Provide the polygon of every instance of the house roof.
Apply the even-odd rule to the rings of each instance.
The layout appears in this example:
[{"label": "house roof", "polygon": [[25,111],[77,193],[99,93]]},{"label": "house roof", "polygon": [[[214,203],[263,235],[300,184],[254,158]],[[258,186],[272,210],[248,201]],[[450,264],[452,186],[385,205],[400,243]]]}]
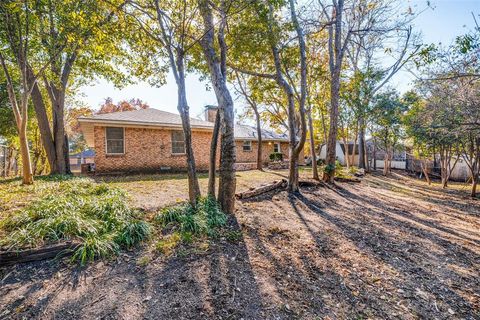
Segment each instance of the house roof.
[{"label": "house roof", "polygon": [[[152,108],[146,108],[148,109],[143,109],[131,111],[117,112],[94,115],[90,117],[79,117],[78,121],[98,122],[121,122],[127,124],[140,124],[144,125],[147,124],[169,126],[181,126],[181,119],[180,115]],[[214,123],[196,119],[190,118],[192,128],[213,128]]]},{"label": "house roof", "polygon": [[[94,126],[110,126],[133,127],[146,127],[169,128],[182,128],[182,123],[180,115],[152,108],[138,110],[100,114],[89,117],[79,117],[78,119],[80,126],[88,145],[94,147]],[[247,125],[236,124],[234,129],[236,140],[258,140],[255,128]],[[214,126],[213,122],[190,118],[190,122],[192,130],[205,130],[212,131]],[[262,130],[262,139],[266,141],[269,140],[288,141],[288,136],[284,134],[278,134],[269,130]]]},{"label": "house roof", "polygon": [[[235,139],[240,140],[244,139],[245,140],[258,140],[257,130],[256,127],[245,125],[240,124],[236,124],[234,130]],[[269,130],[261,129],[262,140],[269,140],[288,141],[288,134],[280,134]]]}]

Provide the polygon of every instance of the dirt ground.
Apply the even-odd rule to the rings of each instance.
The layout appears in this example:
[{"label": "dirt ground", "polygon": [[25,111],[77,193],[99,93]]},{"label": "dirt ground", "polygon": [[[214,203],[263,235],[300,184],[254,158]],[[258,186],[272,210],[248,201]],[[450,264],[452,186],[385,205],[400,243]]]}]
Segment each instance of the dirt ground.
[{"label": "dirt ground", "polygon": [[[188,187],[185,173],[177,173],[167,174],[163,173],[161,174],[147,174],[116,176],[100,176],[94,177],[97,182],[104,182],[119,187],[129,192],[132,198],[133,205],[146,211],[154,211],[160,208],[188,200]],[[251,171],[240,171],[236,173],[237,190],[246,190],[251,187],[255,187],[260,185],[284,178],[288,175],[287,170],[281,170],[277,171],[267,170],[263,172],[253,170]],[[206,194],[208,183],[208,174],[204,173],[198,173],[199,184],[202,194]],[[217,188],[218,186],[218,177],[217,179]]]},{"label": "dirt ground", "polygon": [[238,201],[235,215],[230,218],[230,227],[240,230],[238,239],[219,239],[200,249],[185,250],[169,257],[156,255],[146,261],[143,249],[123,254],[113,261],[95,263],[81,270],[61,261],[24,264],[0,270],[0,318],[79,319],[207,319],[435,319],[480,319],[480,201],[468,198],[466,192],[457,189],[445,191],[436,186],[429,187],[423,182],[396,173],[387,178],[379,175],[368,176],[359,184],[339,183],[334,187],[323,186],[303,188],[301,195],[290,195],[283,191],[266,194],[252,200]]}]

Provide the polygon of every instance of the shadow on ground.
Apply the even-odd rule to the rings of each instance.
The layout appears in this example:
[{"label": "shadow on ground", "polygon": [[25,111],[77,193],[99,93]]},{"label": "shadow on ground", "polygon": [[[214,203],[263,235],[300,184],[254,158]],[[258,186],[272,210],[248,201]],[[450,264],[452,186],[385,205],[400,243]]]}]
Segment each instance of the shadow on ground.
[{"label": "shadow on ground", "polygon": [[140,264],[145,251],[123,254],[114,261],[95,263],[81,271],[61,262],[53,263],[26,264],[1,271],[0,303],[4,318],[38,318],[83,319],[97,318],[154,319],[174,318],[191,319],[312,319],[329,317],[333,319],[368,318],[399,319],[425,318],[448,319],[455,318],[480,319],[480,229],[480,202],[435,189],[428,190],[408,180],[369,175],[361,184],[340,184],[329,186],[304,188],[301,194],[291,195],[285,192],[269,193],[251,200],[238,202],[235,216],[231,218],[230,227],[241,232],[242,236],[234,242],[221,239],[212,242],[206,251],[181,254],[168,258],[159,256],[145,265]]}]

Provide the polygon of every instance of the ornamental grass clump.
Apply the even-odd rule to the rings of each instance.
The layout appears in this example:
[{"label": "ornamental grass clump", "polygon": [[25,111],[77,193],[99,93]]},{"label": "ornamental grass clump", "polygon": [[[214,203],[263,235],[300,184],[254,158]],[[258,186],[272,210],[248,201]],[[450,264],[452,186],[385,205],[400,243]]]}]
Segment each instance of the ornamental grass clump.
[{"label": "ornamental grass clump", "polygon": [[73,259],[83,264],[96,258],[101,258],[114,255],[123,248],[129,248],[148,238],[150,231],[150,224],[140,219],[140,213],[130,208],[127,201],[127,194],[120,189],[111,187],[106,184],[98,184],[89,179],[82,178],[62,179],[58,178],[53,181],[49,189],[43,190],[41,197],[33,201],[23,208],[11,214],[0,222],[0,228],[8,235],[0,241],[0,246],[13,250],[35,247],[58,241],[77,240],[81,244],[73,251]]},{"label": "ornamental grass clump", "polygon": [[216,236],[219,228],[225,225],[227,221],[227,217],[221,210],[216,200],[211,197],[203,197],[198,199],[196,206],[194,207],[189,203],[182,204],[172,207],[166,208],[160,211],[155,218],[156,222],[166,227],[170,227],[185,234]]}]

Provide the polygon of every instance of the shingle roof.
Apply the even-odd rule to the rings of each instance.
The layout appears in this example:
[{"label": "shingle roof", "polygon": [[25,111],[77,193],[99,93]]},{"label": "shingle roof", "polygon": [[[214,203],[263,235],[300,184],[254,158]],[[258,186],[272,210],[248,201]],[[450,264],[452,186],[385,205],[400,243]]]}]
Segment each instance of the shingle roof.
[{"label": "shingle roof", "polygon": [[[234,129],[234,133],[235,139],[258,140],[257,130],[255,127],[246,125],[236,124]],[[276,133],[272,131],[263,129],[261,131],[263,140],[277,140],[288,141],[288,135]]]},{"label": "shingle roof", "polygon": [[[80,123],[84,122],[89,123],[116,123],[136,125],[143,125],[181,127],[182,124],[180,115],[152,108],[147,109],[101,114],[97,114],[90,117],[79,117],[78,119]],[[236,124],[234,129],[235,133],[235,139],[240,140],[258,140],[256,129],[255,127],[246,125]],[[288,141],[288,135],[284,134],[279,134],[269,130],[262,129],[262,140],[271,140]],[[207,129],[213,129],[214,123],[193,118],[190,118],[192,128]]]},{"label": "shingle roof", "polygon": [[[181,125],[181,119],[180,115],[156,109],[152,108],[137,110],[102,114],[98,114],[91,117],[79,117],[80,121],[84,119],[91,121],[95,120],[102,121],[130,122],[135,123],[155,124],[164,125]],[[191,126],[201,128],[213,128],[213,123],[197,119],[191,118]]]}]

